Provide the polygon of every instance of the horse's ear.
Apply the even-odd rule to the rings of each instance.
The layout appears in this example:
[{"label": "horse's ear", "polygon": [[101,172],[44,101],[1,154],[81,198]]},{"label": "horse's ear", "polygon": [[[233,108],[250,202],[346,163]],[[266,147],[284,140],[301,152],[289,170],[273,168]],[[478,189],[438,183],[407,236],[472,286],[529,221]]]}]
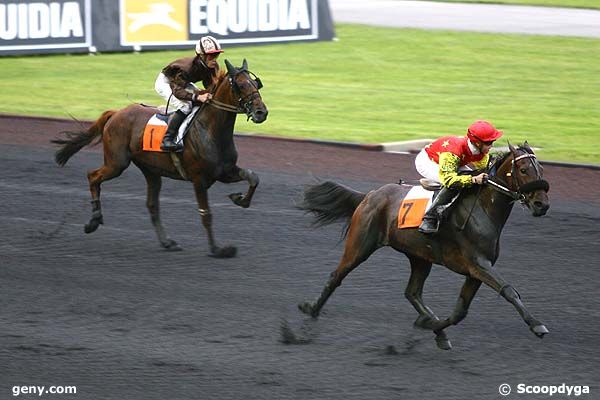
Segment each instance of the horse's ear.
[{"label": "horse's ear", "polygon": [[227,68],[228,74],[231,76],[235,75],[236,71],[235,67],[226,59],[224,61]]},{"label": "horse's ear", "polygon": [[533,150],[532,149],[526,140],[523,145],[523,146],[526,150],[528,153],[533,154],[534,154]]},{"label": "horse's ear", "polygon": [[511,142],[508,142],[508,146],[510,150],[514,157],[515,155],[516,157],[516,149],[509,143]]},{"label": "horse's ear", "polygon": [[248,70],[248,64],[246,59],[244,58],[242,65],[242,70]]}]

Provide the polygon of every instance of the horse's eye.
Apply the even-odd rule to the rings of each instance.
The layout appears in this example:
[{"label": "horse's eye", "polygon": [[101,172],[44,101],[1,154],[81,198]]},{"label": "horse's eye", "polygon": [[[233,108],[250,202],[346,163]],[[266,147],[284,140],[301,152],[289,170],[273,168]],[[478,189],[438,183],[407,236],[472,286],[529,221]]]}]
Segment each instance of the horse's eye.
[{"label": "horse's eye", "polygon": [[527,173],[527,169],[523,168],[521,168],[520,171],[522,174],[526,174]]}]

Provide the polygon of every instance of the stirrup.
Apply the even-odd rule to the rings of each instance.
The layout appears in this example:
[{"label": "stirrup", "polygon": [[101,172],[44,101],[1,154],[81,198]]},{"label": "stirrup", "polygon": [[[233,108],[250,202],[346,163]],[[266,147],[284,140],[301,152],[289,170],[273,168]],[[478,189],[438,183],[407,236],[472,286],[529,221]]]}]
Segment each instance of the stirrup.
[{"label": "stirrup", "polygon": [[431,234],[436,233],[438,232],[440,223],[439,219],[428,218],[424,218],[418,229],[419,232],[427,234]]},{"label": "stirrup", "polygon": [[424,189],[429,191],[433,191],[440,190],[442,187],[441,183],[438,182],[430,179],[424,178],[420,178],[419,182]]},{"label": "stirrup", "polygon": [[172,152],[180,150],[184,147],[181,145],[176,144],[173,140],[165,140],[161,145],[161,150],[169,152]]}]

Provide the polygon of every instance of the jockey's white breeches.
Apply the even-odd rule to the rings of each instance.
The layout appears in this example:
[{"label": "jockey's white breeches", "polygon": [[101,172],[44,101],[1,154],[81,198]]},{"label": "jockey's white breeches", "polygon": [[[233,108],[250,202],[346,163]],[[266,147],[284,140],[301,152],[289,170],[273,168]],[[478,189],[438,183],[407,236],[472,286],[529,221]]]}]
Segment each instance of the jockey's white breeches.
[{"label": "jockey's white breeches", "polygon": [[[415,160],[415,164],[416,168],[420,175],[426,178],[434,181],[440,183],[439,170],[439,165],[435,162],[430,159],[424,148],[417,156]],[[459,167],[458,171],[470,171],[473,169],[467,165]]]},{"label": "jockey's white breeches", "polygon": [[[192,109],[192,101],[183,101],[179,99],[172,95],[172,91],[170,86],[169,79],[161,72],[158,76],[155,82],[155,89],[157,93],[167,101],[168,107],[168,111],[180,110],[186,114],[190,113]],[[198,87],[192,83],[189,83],[186,89],[193,93],[194,90],[198,90]]]}]

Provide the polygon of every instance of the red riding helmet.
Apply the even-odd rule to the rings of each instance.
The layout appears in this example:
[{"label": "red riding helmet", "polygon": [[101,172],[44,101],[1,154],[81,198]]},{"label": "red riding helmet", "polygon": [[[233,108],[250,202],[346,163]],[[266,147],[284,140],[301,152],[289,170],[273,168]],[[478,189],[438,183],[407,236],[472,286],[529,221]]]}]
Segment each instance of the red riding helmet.
[{"label": "red riding helmet", "polygon": [[491,123],[482,120],[478,120],[470,125],[468,129],[467,134],[468,138],[472,140],[472,141],[489,142],[495,141],[501,137],[503,133],[495,128]]}]

